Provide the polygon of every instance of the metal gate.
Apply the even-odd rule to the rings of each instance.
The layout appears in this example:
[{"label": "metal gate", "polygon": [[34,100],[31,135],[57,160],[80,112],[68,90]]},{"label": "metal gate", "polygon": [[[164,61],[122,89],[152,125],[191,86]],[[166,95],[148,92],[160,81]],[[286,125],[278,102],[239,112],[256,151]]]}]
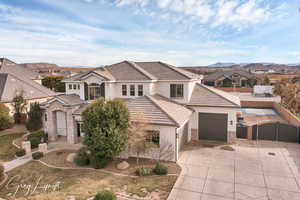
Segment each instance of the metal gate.
[{"label": "metal gate", "polygon": [[243,124],[238,124],[237,127],[237,138],[247,139],[247,126],[241,125]]},{"label": "metal gate", "polygon": [[262,140],[282,141],[285,142],[299,142],[299,132],[298,127],[295,126],[290,124],[276,122],[274,123],[269,123],[257,125],[253,126],[252,131],[252,139],[255,140],[257,139]]}]

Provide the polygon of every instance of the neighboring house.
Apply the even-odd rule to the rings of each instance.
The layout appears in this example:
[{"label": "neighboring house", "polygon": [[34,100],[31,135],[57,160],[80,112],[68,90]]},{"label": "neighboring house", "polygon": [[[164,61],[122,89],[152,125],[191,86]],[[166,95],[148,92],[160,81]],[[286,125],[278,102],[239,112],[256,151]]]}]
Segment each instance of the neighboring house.
[{"label": "neighboring house", "polygon": [[249,88],[254,86],[257,81],[255,75],[246,71],[238,70],[233,70],[231,71],[221,71],[205,76],[203,82],[205,85],[217,87],[244,87]]},{"label": "neighboring house", "polygon": [[24,97],[28,101],[27,110],[30,105],[30,103],[37,102],[41,103],[48,100],[48,99],[53,97],[57,94],[52,91],[41,85],[41,80],[38,74],[22,67],[15,63],[7,59],[3,58],[0,61],[0,102],[3,103],[10,108],[11,114],[13,114],[13,109],[12,105],[13,99],[17,94],[23,93]]},{"label": "neighboring house", "polygon": [[[123,100],[127,104],[130,114],[131,121],[139,121],[138,116],[142,113],[151,126],[150,131],[155,139],[159,144],[160,150],[169,146],[172,151],[172,157],[165,159],[176,161],[182,146],[192,139],[203,139],[218,140],[226,142],[232,142],[236,137],[236,115],[240,107],[240,102],[238,97],[232,96],[227,93],[201,84],[202,76],[196,75],[179,68],[160,62],[133,62],[126,61],[100,68],[84,73],[76,75],[64,80],[66,84],[66,94],[59,95],[42,104],[45,110],[44,119],[44,128],[48,133],[51,141],[57,140],[59,136],[66,138],[67,143],[77,143],[84,134],[81,129],[82,120],[81,114],[92,100],[102,97],[109,99],[117,98]],[[127,156],[132,155],[127,152]]]},{"label": "neighboring house", "polygon": [[276,71],[272,69],[255,69],[251,70],[251,73],[256,74],[266,74],[275,73]]}]

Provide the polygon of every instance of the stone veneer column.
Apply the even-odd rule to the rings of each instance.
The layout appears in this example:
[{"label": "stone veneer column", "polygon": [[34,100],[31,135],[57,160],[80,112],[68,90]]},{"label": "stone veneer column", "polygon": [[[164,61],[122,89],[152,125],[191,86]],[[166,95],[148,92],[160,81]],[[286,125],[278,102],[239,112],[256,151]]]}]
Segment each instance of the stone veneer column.
[{"label": "stone veneer column", "polygon": [[57,131],[56,116],[56,112],[54,112],[50,110],[51,111],[47,112],[47,129],[49,130],[47,130],[50,142],[51,141],[55,141],[57,138]]},{"label": "stone veneer column", "polygon": [[67,110],[66,114],[67,124],[67,142],[70,144],[75,144],[77,139],[76,136],[77,138],[76,129],[76,123],[74,118],[72,114],[72,109],[68,109],[70,110]]},{"label": "stone veneer column", "polygon": [[237,138],[236,135],[236,131],[228,131],[228,143],[234,143],[235,142]]}]

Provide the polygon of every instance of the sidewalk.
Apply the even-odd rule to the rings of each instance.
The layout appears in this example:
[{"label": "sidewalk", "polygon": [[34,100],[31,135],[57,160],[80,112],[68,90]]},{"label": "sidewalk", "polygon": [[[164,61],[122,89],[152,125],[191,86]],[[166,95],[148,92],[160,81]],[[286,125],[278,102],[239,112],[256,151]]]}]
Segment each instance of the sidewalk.
[{"label": "sidewalk", "polygon": [[32,160],[32,157],[25,156],[25,157],[18,158],[14,160],[7,162],[6,162],[2,165],[4,165],[4,171],[7,172],[15,168],[27,163],[28,162]]}]

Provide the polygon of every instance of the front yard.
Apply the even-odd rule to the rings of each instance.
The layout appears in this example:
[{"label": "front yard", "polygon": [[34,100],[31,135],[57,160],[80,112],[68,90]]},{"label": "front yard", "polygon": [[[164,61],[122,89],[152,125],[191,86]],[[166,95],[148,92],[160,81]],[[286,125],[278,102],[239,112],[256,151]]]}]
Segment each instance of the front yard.
[{"label": "front yard", "polygon": [[[65,200],[70,196],[75,196],[77,200],[85,200],[100,191],[105,189],[109,189],[121,194],[130,195],[134,197],[145,197],[153,199],[166,199],[174,184],[178,176],[157,176],[139,177],[119,176],[97,170],[79,169],[60,169],[50,168],[35,161],[32,162],[17,168],[8,173],[9,178],[7,183],[0,189],[0,197],[11,199],[30,199],[39,200],[43,199],[60,200]],[[20,184],[24,187],[22,189]],[[36,190],[33,189],[37,186]]]},{"label": "front yard", "polygon": [[18,148],[13,145],[12,142],[16,139],[22,137],[25,133],[26,132],[21,132],[19,133],[14,133],[6,135],[0,136],[0,163],[2,162],[6,162],[14,159],[15,158],[15,154]]}]

